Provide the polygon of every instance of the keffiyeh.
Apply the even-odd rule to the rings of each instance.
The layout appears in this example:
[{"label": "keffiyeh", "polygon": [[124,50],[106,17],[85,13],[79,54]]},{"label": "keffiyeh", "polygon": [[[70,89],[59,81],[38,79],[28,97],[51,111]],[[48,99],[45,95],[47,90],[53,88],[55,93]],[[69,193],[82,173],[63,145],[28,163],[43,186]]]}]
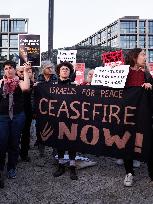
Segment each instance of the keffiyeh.
[{"label": "keffiyeh", "polygon": [[19,84],[19,79],[20,78],[16,77],[12,79],[4,79],[3,93],[3,97],[7,98],[6,97],[8,93],[9,95],[9,116],[12,121],[13,117],[13,105],[14,103],[13,98],[13,94],[16,88]]}]

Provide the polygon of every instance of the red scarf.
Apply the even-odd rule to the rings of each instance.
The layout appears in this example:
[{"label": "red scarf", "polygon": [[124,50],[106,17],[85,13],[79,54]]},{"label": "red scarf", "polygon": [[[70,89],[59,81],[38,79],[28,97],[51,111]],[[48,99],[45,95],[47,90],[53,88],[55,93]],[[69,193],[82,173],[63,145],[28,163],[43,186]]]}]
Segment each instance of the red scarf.
[{"label": "red scarf", "polygon": [[15,90],[19,83],[19,79],[20,78],[16,77],[12,79],[4,79],[4,81],[3,92],[5,96],[8,94],[14,93]]}]

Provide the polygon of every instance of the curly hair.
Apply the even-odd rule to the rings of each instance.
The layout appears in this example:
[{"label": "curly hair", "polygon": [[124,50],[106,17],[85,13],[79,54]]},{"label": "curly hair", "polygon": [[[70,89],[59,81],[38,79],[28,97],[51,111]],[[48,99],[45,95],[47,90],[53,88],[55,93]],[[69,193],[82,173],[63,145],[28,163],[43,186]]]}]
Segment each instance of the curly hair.
[{"label": "curly hair", "polygon": [[69,68],[70,70],[70,76],[74,71],[73,65],[69,62],[65,61],[63,62],[56,66],[56,67],[55,71],[58,76],[60,72],[60,68],[63,66],[65,66]]},{"label": "curly hair", "polygon": [[16,63],[15,62],[10,60],[6,60],[3,64],[3,68],[7,65],[9,65],[13,67],[15,70],[16,68]]},{"label": "curly hair", "polygon": [[125,58],[125,63],[126,65],[130,65],[130,67],[134,67],[137,63],[138,56],[143,49],[139,48],[133,48],[135,49],[131,49],[127,54]]}]

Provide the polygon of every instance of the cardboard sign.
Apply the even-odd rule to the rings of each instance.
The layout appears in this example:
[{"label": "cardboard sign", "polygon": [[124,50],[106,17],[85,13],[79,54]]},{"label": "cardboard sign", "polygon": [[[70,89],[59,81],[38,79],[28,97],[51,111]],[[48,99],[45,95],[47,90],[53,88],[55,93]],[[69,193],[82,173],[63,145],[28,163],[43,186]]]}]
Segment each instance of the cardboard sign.
[{"label": "cardboard sign", "polygon": [[57,60],[57,64],[59,64],[65,61],[67,61],[73,64],[77,63],[76,62],[76,56],[77,50],[58,50]]},{"label": "cardboard sign", "polygon": [[153,79],[153,63],[149,63],[148,66],[149,64],[149,69],[150,73],[152,76]]},{"label": "cardboard sign", "polygon": [[107,52],[102,54],[102,60],[105,66],[117,66],[123,64],[124,64],[124,58],[122,50],[118,51],[112,52]]},{"label": "cardboard sign", "polygon": [[31,65],[37,67],[41,66],[40,65],[41,58],[40,49],[40,35],[32,35],[24,34],[20,34],[19,37],[19,65],[22,66],[23,66],[24,63],[28,61],[31,62]]},{"label": "cardboard sign", "polygon": [[95,69],[94,76],[93,76],[91,84],[94,85],[100,85],[115,88],[124,88],[126,80],[129,70],[130,65],[119,65],[121,66],[112,67],[108,66],[102,67],[98,67]]},{"label": "cardboard sign", "polygon": [[84,79],[85,65],[85,63],[76,63],[74,66],[75,72],[76,70],[76,75],[75,82],[76,84],[80,84],[83,83]]}]

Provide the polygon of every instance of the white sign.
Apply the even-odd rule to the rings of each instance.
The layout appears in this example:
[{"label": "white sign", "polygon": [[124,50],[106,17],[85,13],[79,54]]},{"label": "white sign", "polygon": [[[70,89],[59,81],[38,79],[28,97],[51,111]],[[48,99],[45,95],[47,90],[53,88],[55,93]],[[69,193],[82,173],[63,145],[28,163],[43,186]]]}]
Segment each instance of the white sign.
[{"label": "white sign", "polygon": [[129,72],[129,65],[119,65],[121,66],[109,67],[111,66],[101,67],[97,67],[94,72],[94,75],[92,79],[91,85],[100,85],[115,88],[124,88],[126,81],[127,76]]},{"label": "white sign", "polygon": [[77,50],[58,50],[57,60],[57,64],[59,64],[65,61],[67,61],[73,64],[77,63],[76,62],[76,58]]}]

